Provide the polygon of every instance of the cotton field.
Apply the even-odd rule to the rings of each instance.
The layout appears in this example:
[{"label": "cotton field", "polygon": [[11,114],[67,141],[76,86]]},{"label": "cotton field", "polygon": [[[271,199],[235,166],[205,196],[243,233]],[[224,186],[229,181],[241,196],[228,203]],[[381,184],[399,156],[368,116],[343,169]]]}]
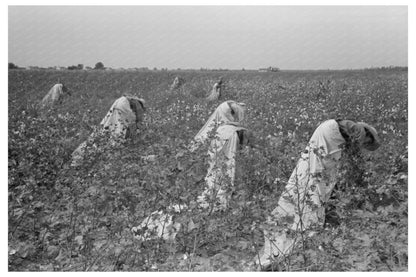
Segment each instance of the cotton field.
[{"label": "cotton field", "polygon": [[[408,267],[408,191],[408,69],[393,68],[348,71],[290,71],[268,72],[244,71],[171,71],[123,72],[99,70],[56,71],[52,70],[9,70],[8,113],[8,261],[9,271],[258,271],[254,262],[264,245],[263,233],[267,217],[275,207],[295,165],[316,127],[327,119],[347,119],[366,122],[377,129],[381,142],[380,148],[373,153],[363,152],[356,161],[350,159],[339,171],[337,187],[326,207],[326,224],[312,237],[298,237],[302,244],[277,265],[281,271],[407,271]],[[199,209],[195,203],[204,188],[209,159],[206,145],[195,151],[188,150],[191,141],[217,107],[227,99],[245,104],[245,115],[241,124],[253,133],[255,147],[242,149],[236,156],[235,181],[226,190],[229,201],[226,210],[215,212]],[[71,153],[96,130],[114,101],[125,94],[145,99],[145,112],[135,134],[121,144],[109,145],[98,139],[93,143],[100,151],[85,150],[83,163],[76,167],[71,167]],[[172,213],[174,220],[182,225],[172,242],[161,239],[137,240],[132,229],[156,211],[169,212],[172,205],[186,205],[186,210]],[[60,103],[47,108],[40,108],[43,97],[60,81],[71,92]],[[223,81],[219,100],[207,101],[213,86],[221,76]],[[172,90],[172,84],[178,75],[184,81]]]}]

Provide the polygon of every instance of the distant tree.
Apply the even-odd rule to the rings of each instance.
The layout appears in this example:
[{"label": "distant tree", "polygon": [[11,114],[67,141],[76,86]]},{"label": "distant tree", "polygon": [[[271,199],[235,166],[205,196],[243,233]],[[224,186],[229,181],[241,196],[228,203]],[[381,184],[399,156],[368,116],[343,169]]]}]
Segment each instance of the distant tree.
[{"label": "distant tree", "polygon": [[79,68],[77,66],[73,65],[72,66],[68,66],[67,69],[70,70],[76,70]]},{"label": "distant tree", "polygon": [[78,64],[77,67],[78,70],[82,70],[84,67],[84,65],[82,64]]},{"label": "distant tree", "polygon": [[96,62],[94,69],[101,70],[105,68],[103,63],[102,62],[98,62],[97,64]]},{"label": "distant tree", "polygon": [[13,63],[8,63],[8,69],[18,69],[19,67]]},{"label": "distant tree", "polygon": [[86,66],[85,69],[87,70],[91,70],[93,68],[89,66]]}]

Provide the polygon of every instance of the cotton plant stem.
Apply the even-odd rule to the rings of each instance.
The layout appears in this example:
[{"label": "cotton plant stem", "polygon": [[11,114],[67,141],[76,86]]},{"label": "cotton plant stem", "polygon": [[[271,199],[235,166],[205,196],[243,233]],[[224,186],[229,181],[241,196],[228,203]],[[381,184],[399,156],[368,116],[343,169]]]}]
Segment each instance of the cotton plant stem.
[{"label": "cotton plant stem", "polygon": [[105,252],[104,250],[106,250],[109,246],[107,245],[104,249],[100,250],[100,253],[103,253],[100,255],[101,254],[96,255],[95,259],[93,261],[85,270],[85,271],[89,271],[95,264],[99,258],[103,256]]},{"label": "cotton plant stem", "polygon": [[[196,242],[197,236],[199,232],[199,228],[198,227],[198,231],[195,235],[194,240],[194,245],[193,249],[192,254],[195,254],[196,248]],[[192,255],[190,255],[190,259],[188,267],[188,271],[191,271],[192,263]]]},{"label": "cotton plant stem", "polygon": [[[299,215],[300,231],[302,243],[303,253],[305,252],[305,242],[303,234],[304,227],[302,217],[303,217],[303,213],[304,205],[303,205],[301,210],[300,204],[301,200],[300,198],[298,182],[296,182],[297,186],[298,186],[297,201],[298,208],[299,212]],[[303,256],[305,264],[306,263],[306,259],[304,254]],[[307,192],[305,190],[304,194],[304,198],[306,198],[306,194]],[[293,252],[294,246],[294,244],[292,250],[291,254]]]}]

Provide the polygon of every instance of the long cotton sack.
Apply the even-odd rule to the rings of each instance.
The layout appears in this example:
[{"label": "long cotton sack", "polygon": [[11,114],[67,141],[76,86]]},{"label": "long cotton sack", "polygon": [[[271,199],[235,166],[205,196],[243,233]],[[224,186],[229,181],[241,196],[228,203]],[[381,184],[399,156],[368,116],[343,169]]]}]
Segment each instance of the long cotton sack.
[{"label": "long cotton sack", "polygon": [[315,131],[291,175],[285,190],[280,197],[278,202],[278,206],[272,213],[271,217],[269,217],[268,222],[271,227],[272,231],[265,231],[265,241],[264,252],[260,259],[262,265],[268,264],[270,260],[278,256],[281,257],[290,253],[300,239],[299,231],[304,231],[313,225],[323,222],[324,216],[324,207],[321,205],[328,200],[335,184],[336,172],[336,165],[341,156],[342,146],[346,142],[339,131],[338,123],[334,120],[328,120],[320,125]]}]

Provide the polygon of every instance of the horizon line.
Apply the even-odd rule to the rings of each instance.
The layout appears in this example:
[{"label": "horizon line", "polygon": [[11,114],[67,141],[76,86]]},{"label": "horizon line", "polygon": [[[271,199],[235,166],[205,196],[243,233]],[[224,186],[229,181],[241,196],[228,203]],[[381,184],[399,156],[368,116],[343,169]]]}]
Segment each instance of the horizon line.
[{"label": "horizon line", "polygon": [[379,69],[408,68],[408,65],[394,65],[372,66],[367,67],[347,68],[303,68],[305,69],[297,68],[292,69],[284,68],[280,68],[275,66],[271,66],[255,68],[248,68],[244,67],[236,68],[210,68],[206,67],[194,68],[184,68],[178,67],[174,68],[164,67],[150,67],[146,66],[124,67],[116,67],[106,66],[102,69],[95,69],[91,66],[84,66],[82,63],[83,68],[74,68],[70,69],[69,67],[77,66],[76,65],[64,66],[36,66],[38,65],[21,66],[17,65],[12,62],[8,63],[14,65],[18,68],[8,68],[11,69],[24,69],[29,70],[33,69],[54,70],[59,70],[78,71],[85,70],[83,71],[94,70],[130,70],[153,71],[255,71],[264,70],[272,72],[283,71],[326,71],[330,70],[334,71],[351,70]]}]

